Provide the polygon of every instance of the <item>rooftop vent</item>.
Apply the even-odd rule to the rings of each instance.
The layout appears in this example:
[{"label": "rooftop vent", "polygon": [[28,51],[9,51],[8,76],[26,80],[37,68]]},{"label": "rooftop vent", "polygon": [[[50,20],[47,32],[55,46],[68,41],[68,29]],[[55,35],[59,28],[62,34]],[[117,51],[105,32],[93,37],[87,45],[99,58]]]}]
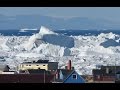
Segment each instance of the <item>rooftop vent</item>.
[{"label": "rooftop vent", "polygon": [[38,60],[37,63],[48,63],[50,61],[48,60]]}]

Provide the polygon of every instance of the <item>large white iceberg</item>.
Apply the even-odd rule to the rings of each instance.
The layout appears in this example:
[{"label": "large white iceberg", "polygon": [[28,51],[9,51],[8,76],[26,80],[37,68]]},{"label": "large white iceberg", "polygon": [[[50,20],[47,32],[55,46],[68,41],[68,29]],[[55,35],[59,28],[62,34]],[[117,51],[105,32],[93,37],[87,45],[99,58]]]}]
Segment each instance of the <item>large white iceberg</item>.
[{"label": "large white iceberg", "polygon": [[[72,60],[72,64],[78,72],[80,74],[92,74],[92,69],[96,67],[96,65],[113,65],[115,64],[120,65],[120,47],[119,45],[120,35],[118,35],[111,33],[105,33],[107,34],[101,33],[100,35],[96,36],[81,36],[83,35],[76,36],[68,36],[59,34],[54,32],[43,26],[41,26],[40,31],[40,32],[31,36],[0,36],[0,58],[3,58],[4,56],[5,61],[2,61],[1,59],[0,63],[5,63],[9,65],[14,69],[18,64],[24,61],[28,61],[42,59],[48,59],[51,61],[58,61],[59,63],[59,67],[64,68],[65,64],[67,64],[68,60]],[[110,43],[105,43],[108,42]]]}]

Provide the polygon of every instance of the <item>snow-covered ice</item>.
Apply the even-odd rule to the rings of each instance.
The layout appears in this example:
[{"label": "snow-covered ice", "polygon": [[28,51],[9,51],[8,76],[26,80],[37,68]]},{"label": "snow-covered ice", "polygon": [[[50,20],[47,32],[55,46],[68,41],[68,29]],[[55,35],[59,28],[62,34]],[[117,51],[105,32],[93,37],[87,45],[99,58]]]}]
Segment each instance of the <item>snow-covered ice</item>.
[{"label": "snow-covered ice", "polygon": [[[105,33],[107,34],[102,33],[97,36],[81,36],[83,35],[75,36],[68,36],[56,33],[43,26],[41,26],[39,33],[35,34],[31,36],[5,36],[1,35],[0,38],[0,59],[0,63],[2,63],[10,65],[11,69],[15,69],[15,68],[18,64],[23,62],[25,61],[29,61],[41,59],[48,59],[51,61],[58,61],[59,63],[59,67],[64,68],[64,67],[68,61],[68,60],[72,60],[72,64],[78,72],[80,74],[92,74],[92,69],[97,67],[95,66],[98,65],[116,65],[114,64],[120,65],[120,41],[120,35],[113,34],[112,32],[110,33]],[[3,57],[4,59],[6,61],[3,61]]]}]

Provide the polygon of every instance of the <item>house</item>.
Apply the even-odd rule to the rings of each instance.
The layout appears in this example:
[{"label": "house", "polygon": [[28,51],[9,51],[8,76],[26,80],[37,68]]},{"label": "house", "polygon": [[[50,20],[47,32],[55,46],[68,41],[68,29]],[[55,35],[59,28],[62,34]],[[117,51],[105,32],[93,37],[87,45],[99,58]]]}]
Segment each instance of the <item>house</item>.
[{"label": "house", "polygon": [[44,74],[46,75],[42,74],[0,74],[0,83],[53,83],[51,82],[54,76],[55,75],[49,74]]},{"label": "house", "polygon": [[10,69],[8,65],[2,65],[1,63],[0,68],[0,74],[2,74],[2,72],[9,71],[9,69]]},{"label": "house", "polygon": [[115,84],[116,83],[120,83],[120,70],[116,72]]},{"label": "house", "polygon": [[102,66],[98,69],[99,68],[95,69],[92,70],[94,82],[106,81],[113,82],[114,82],[116,78],[116,74],[119,70],[120,72],[120,66]]},{"label": "house", "polygon": [[76,71],[72,71],[71,74],[69,74],[66,78],[63,83],[85,83],[85,81]]},{"label": "house", "polygon": [[0,74],[19,74],[15,71],[4,71]]},{"label": "house", "polygon": [[74,70],[75,69],[71,67],[71,60],[69,60],[68,65],[65,69],[57,69],[53,80],[53,83],[85,83],[85,80]]},{"label": "house", "polygon": [[120,83],[120,71],[118,71],[117,73],[116,71],[116,76],[115,83]]},{"label": "house", "polygon": [[35,69],[39,69],[52,70],[56,70],[58,67],[58,62],[49,62],[49,60],[38,60],[37,62],[33,61],[34,62],[25,62],[21,63],[18,67],[18,70],[22,70]]},{"label": "house", "polygon": [[20,70],[19,73],[15,73],[12,71],[4,72],[4,74],[0,74],[0,83],[52,83],[53,77],[54,79],[54,74],[51,73],[51,71],[47,71],[44,69],[29,69],[27,70]]}]

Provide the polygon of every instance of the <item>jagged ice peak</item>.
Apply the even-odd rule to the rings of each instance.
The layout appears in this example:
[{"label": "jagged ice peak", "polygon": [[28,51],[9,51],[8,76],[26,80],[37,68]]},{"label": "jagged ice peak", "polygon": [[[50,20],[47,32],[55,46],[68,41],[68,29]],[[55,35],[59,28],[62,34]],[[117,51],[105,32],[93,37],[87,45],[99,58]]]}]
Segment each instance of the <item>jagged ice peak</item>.
[{"label": "jagged ice peak", "polygon": [[44,26],[41,26],[39,33],[40,34],[42,35],[47,34],[57,34]]}]

